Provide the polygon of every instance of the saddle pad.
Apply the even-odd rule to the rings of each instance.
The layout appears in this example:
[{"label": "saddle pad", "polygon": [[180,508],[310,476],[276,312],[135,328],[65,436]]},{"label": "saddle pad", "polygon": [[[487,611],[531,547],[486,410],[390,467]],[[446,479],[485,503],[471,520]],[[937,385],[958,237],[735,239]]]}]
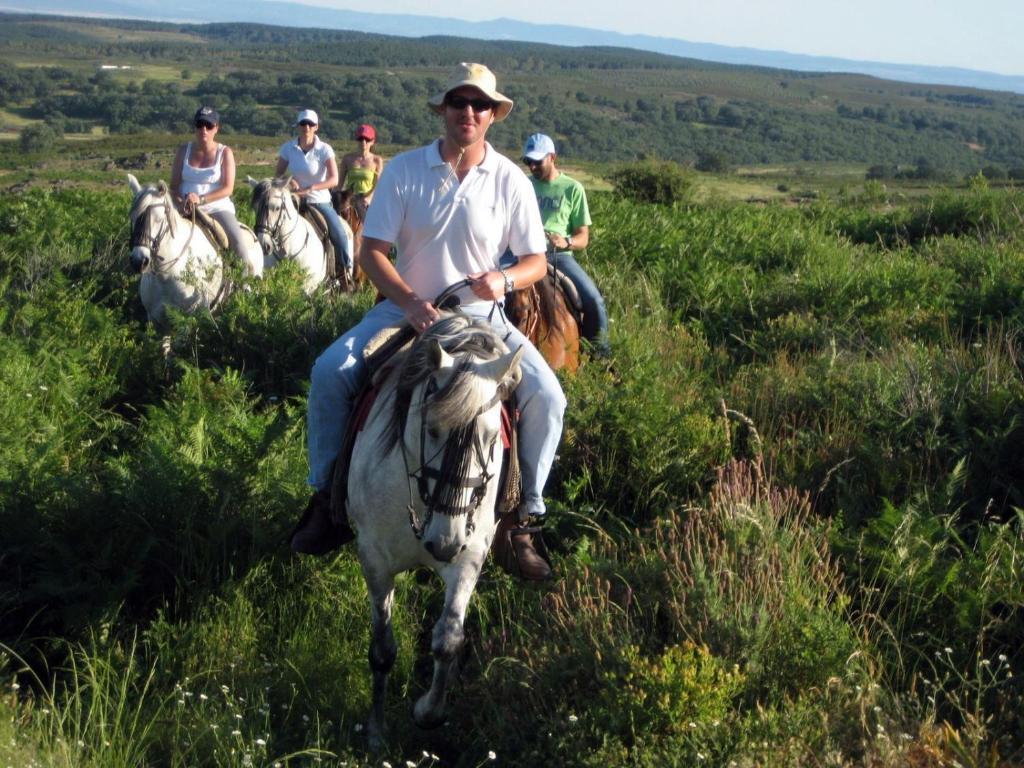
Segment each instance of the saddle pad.
[{"label": "saddle pad", "polygon": [[221,250],[229,249],[229,242],[225,232],[220,223],[207,213],[197,209],[195,212],[195,219],[200,228],[214,246]]},{"label": "saddle pad", "polygon": [[386,369],[386,364],[398,353],[408,348],[416,336],[415,332],[405,321],[385,327],[372,337],[363,350],[363,358],[369,369],[374,382],[379,384],[380,372]]},{"label": "saddle pad", "polygon": [[568,303],[570,310],[576,315],[578,320],[583,316],[582,303],[575,285],[569,277],[549,262],[547,266],[549,276],[553,279],[556,285],[560,288]]}]

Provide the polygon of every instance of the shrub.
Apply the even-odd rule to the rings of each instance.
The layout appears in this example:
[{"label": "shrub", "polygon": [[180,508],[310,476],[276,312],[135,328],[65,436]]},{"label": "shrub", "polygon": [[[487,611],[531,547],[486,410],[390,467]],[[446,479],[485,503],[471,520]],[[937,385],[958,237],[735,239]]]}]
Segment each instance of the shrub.
[{"label": "shrub", "polygon": [[608,176],[617,194],[629,199],[642,202],[668,204],[687,201],[692,194],[693,180],[677,164],[665,161],[645,161],[641,163],[622,167],[614,171]]},{"label": "shrub", "polygon": [[44,151],[53,148],[53,146],[60,138],[56,130],[50,125],[46,123],[28,125],[23,128],[19,135],[19,145],[22,153],[31,153]]}]

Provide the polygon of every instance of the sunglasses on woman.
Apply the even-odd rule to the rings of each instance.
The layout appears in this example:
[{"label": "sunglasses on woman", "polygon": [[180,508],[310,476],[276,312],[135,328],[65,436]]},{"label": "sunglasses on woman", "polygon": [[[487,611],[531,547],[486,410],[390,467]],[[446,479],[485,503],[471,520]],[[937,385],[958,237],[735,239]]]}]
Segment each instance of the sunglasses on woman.
[{"label": "sunglasses on woman", "polygon": [[303,120],[298,123],[299,126],[308,127],[313,127],[317,124],[307,120]]},{"label": "sunglasses on woman", "polygon": [[198,129],[203,128],[201,129],[212,130],[217,126],[215,124],[205,121],[196,121],[195,126]]},{"label": "sunglasses on woman", "polygon": [[493,109],[496,103],[486,98],[470,98],[458,95],[446,96],[445,102],[448,106],[456,110],[462,110],[469,106],[477,113]]}]

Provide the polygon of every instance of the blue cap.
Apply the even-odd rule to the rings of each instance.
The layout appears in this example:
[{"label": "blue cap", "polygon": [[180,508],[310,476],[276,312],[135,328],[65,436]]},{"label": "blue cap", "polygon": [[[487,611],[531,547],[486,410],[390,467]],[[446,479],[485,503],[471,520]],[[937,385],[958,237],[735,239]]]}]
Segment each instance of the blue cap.
[{"label": "blue cap", "polygon": [[548,154],[556,154],[555,146],[551,138],[545,134],[541,133],[534,133],[528,137],[523,152],[523,160],[528,159],[536,161],[543,160]]}]

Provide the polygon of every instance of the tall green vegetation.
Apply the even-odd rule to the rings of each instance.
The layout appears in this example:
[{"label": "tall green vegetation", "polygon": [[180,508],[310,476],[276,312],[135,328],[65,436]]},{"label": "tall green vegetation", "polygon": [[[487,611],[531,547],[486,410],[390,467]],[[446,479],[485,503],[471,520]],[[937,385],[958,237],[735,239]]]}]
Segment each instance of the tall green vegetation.
[{"label": "tall green vegetation", "polygon": [[401,653],[391,689],[391,746],[384,757],[366,757],[361,724],[369,698],[366,595],[353,551],[315,561],[293,557],[283,542],[305,500],[304,402],[310,365],[322,348],[366,311],[372,295],[304,297],[294,270],[280,269],[235,294],[218,315],[173,318],[170,360],[143,318],[126,258],[127,192],[38,191],[0,196],[0,734],[0,763],[49,765],[298,766],[315,761],[476,766],[489,760],[575,765],[1011,765],[1022,760],[1022,491],[1018,461],[1024,447],[1022,197],[977,183],[964,193],[942,193],[900,208],[823,201],[803,207],[696,204],[690,194],[641,203],[620,193],[592,194],[593,243],[584,259],[609,301],[614,359],[610,367],[591,362],[563,381],[570,405],[550,493],[549,535],[559,579],[543,589],[527,589],[488,565],[467,624],[469,644],[448,727],[428,734],[410,726],[407,701],[428,683],[424,656],[442,598],[440,585],[418,575],[400,582],[394,619]]}]

